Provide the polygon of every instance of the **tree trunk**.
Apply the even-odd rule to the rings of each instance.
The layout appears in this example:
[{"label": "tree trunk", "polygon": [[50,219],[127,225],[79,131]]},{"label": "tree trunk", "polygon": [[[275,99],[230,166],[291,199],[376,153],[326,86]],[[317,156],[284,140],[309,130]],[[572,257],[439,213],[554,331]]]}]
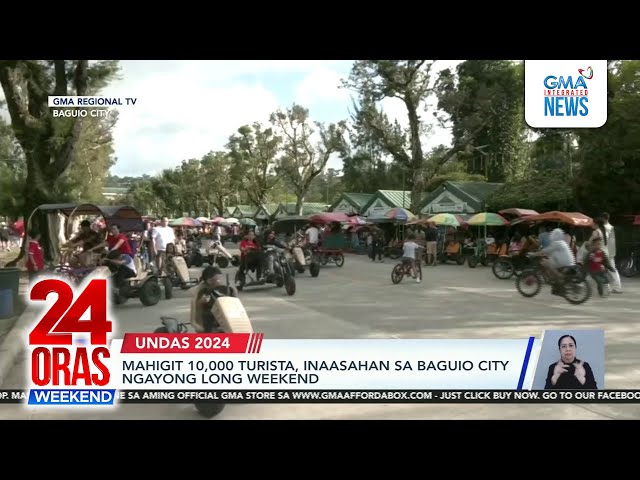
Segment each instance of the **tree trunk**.
[{"label": "tree trunk", "polygon": [[34,230],[41,234],[40,243],[43,246],[45,261],[51,261],[53,257],[50,247],[50,240],[48,224],[48,218],[46,213],[38,213],[34,214],[29,224],[29,219],[35,209],[41,205],[52,202],[48,194],[53,191],[57,178],[51,178],[41,174],[39,166],[47,163],[48,153],[45,148],[40,150],[25,151],[25,155],[28,167],[24,191],[24,199],[23,214],[25,235],[23,244],[18,257],[6,265],[9,267],[15,266],[25,255],[28,244],[28,235],[30,231]]},{"label": "tree trunk", "polygon": [[296,205],[295,212],[296,210],[296,215],[301,216],[303,215],[303,208],[305,199],[305,195],[304,194],[302,195],[298,194],[297,196]]},{"label": "tree trunk", "polygon": [[422,174],[422,167],[424,159],[420,136],[420,120],[417,111],[418,102],[414,102],[412,98],[406,98],[405,102],[408,112],[410,132],[411,160],[412,188],[411,186],[411,211],[417,215],[416,209],[420,203],[424,188],[424,180]]}]

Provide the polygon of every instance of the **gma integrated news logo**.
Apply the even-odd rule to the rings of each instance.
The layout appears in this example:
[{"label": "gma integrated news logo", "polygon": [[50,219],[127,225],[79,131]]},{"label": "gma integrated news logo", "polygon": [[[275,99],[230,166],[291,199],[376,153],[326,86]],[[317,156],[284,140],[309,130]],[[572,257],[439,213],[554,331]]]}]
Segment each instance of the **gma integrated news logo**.
[{"label": "gma integrated news logo", "polygon": [[525,65],[525,118],[528,125],[534,128],[599,128],[607,122],[607,60],[526,60]]},{"label": "gma integrated news logo", "polygon": [[53,117],[81,118],[86,117],[104,118],[109,116],[114,108],[123,107],[132,107],[136,105],[138,101],[137,97],[120,97],[98,96],[48,96],[48,105],[51,109]]},{"label": "gma integrated news logo", "polygon": [[114,405],[116,390],[107,388],[112,377],[108,366],[110,356],[109,343],[114,324],[108,318],[108,285],[106,279],[93,279],[82,288],[75,289],[65,280],[50,278],[39,281],[31,287],[30,302],[47,302],[47,306],[38,317],[39,318],[28,336],[30,359],[28,370],[30,375],[28,405]]}]

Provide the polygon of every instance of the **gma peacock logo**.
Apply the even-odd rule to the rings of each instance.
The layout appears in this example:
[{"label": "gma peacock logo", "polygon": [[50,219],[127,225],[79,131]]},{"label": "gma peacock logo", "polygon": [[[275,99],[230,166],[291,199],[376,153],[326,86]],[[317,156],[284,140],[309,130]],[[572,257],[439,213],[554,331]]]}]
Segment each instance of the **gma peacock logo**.
[{"label": "gma peacock logo", "polygon": [[525,119],[532,128],[598,128],[606,123],[607,115],[607,62],[599,60],[583,61],[576,60],[566,61],[553,60],[549,61],[533,60],[525,62]]}]

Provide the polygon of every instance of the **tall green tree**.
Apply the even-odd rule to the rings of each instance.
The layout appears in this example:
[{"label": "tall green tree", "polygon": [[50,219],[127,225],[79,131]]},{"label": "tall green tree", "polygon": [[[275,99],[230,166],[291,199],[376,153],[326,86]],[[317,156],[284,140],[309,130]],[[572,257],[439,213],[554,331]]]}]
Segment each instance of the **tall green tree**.
[{"label": "tall green tree", "polygon": [[236,134],[231,136],[227,146],[234,163],[233,176],[239,187],[245,191],[250,202],[254,205],[259,206],[266,203],[268,195],[279,181],[281,177],[277,176],[275,170],[282,140],[280,136],[274,134],[273,128],[266,128],[256,121],[252,126],[246,125],[239,128]]},{"label": "tall green tree", "polygon": [[586,212],[597,214],[605,210],[613,214],[639,214],[640,208],[640,61],[634,60],[611,62],[608,78],[608,118],[604,126],[596,129],[576,129],[578,140],[581,163],[580,170],[576,176],[576,193],[581,206]]},{"label": "tall green tree", "polygon": [[[434,62],[426,60],[364,60],[355,62],[349,77],[344,83],[345,87],[355,90],[361,98],[371,100],[361,104],[359,112],[368,126],[372,138],[398,165],[406,174],[406,183],[411,186],[411,209],[416,210],[421,199],[427,182],[436,175],[445,163],[455,158],[457,153],[464,148],[469,148],[465,142],[461,142],[451,149],[443,156],[428,156],[423,146],[424,139],[430,132],[430,126],[421,116],[428,111],[428,101],[434,92],[435,77],[433,73]],[[408,128],[404,129],[396,122],[391,122],[387,116],[372,105],[386,98],[396,98],[403,102],[407,112]]]},{"label": "tall green tree", "polygon": [[[282,152],[278,160],[278,171],[285,179],[296,196],[296,212],[301,215],[306,196],[314,179],[323,172],[331,156],[344,150],[345,142],[344,136],[346,128],[346,121],[327,125],[315,121],[316,130],[313,129],[309,116],[309,111],[301,106],[295,104],[285,111],[279,110],[270,116],[270,120],[279,136],[283,138]],[[314,133],[318,134],[318,141],[314,143]]]},{"label": "tall green tree", "polygon": [[[27,165],[27,174],[25,183],[23,213],[26,219],[38,205],[57,200],[49,195],[56,191],[57,181],[63,176],[75,157],[82,130],[83,118],[53,118],[52,110],[48,105],[48,95],[90,95],[98,93],[117,73],[117,61],[100,61],[91,63],[87,60],[1,60],[0,65],[0,79],[15,136],[25,154]],[[43,224],[36,225],[45,237],[48,231]]]},{"label": "tall green tree", "polygon": [[472,149],[459,157],[466,160],[468,173],[485,175],[488,181],[501,182],[525,178],[527,171],[527,160],[525,144],[526,125],[524,121],[524,68],[522,62],[487,60],[468,60],[459,64],[454,73],[448,69],[441,72],[436,89],[438,94],[438,108],[448,115],[452,125],[453,146],[464,149],[469,142],[483,149]]},{"label": "tall green tree", "polygon": [[0,216],[8,216],[16,218],[22,215],[23,211],[23,187],[26,176],[26,162],[21,148],[16,140],[10,125],[9,125],[0,117]]},{"label": "tall green tree", "polygon": [[373,99],[365,94],[360,98],[359,103],[354,102],[349,125],[349,142],[342,155],[343,167],[343,175],[341,180],[344,191],[351,192],[372,193],[389,187],[389,164],[384,161],[387,154],[376,139],[375,131],[371,127],[368,121],[368,114],[381,115]]}]

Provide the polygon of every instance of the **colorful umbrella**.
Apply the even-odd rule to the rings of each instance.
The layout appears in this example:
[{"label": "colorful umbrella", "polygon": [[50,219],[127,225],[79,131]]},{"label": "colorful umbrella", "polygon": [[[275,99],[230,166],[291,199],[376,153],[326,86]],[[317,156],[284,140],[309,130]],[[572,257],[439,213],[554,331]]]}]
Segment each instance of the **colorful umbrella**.
[{"label": "colorful umbrella", "polygon": [[215,217],[208,221],[211,223],[215,223],[216,224],[224,222],[226,219],[222,217],[218,216],[216,217]]},{"label": "colorful umbrella", "polygon": [[431,223],[438,225],[453,226],[457,227],[461,225],[458,219],[455,215],[447,213],[441,213],[433,216],[428,219]]},{"label": "colorful umbrella", "polygon": [[239,224],[240,223],[238,219],[237,218],[229,217],[230,218],[226,218],[221,222],[220,223],[224,225],[224,224],[228,224],[230,225],[235,224]]},{"label": "colorful umbrella", "polygon": [[169,223],[170,226],[175,227],[202,227],[202,223],[196,219],[191,217],[182,217],[171,220]]},{"label": "colorful umbrella", "polygon": [[195,219],[204,224],[210,223],[210,220],[206,217],[198,217]]},{"label": "colorful umbrella", "polygon": [[416,217],[412,212],[404,208],[399,207],[395,207],[386,212],[384,216],[387,218],[393,219],[401,221],[406,221],[411,220]]},{"label": "colorful umbrella", "polygon": [[493,213],[483,212],[474,215],[466,222],[470,225],[475,226],[503,226],[509,224],[509,221],[500,215]]}]

